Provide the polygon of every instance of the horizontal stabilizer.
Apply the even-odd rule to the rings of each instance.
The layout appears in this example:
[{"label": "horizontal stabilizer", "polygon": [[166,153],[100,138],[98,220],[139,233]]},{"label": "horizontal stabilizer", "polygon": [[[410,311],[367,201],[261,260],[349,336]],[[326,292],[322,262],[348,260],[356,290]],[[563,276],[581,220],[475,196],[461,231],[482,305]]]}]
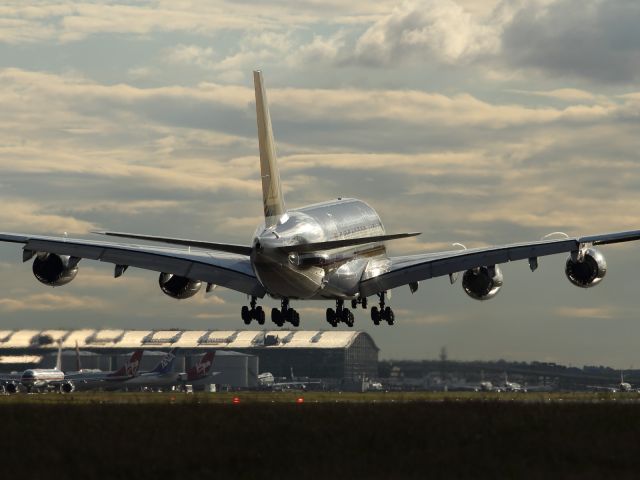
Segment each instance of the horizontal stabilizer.
[{"label": "horizontal stabilizer", "polygon": [[320,242],[300,244],[280,247],[280,250],[290,253],[304,253],[311,252],[334,249],[365,244],[381,242],[417,236],[421,234],[420,232],[412,232],[410,233],[405,233],[386,235],[380,235],[376,236],[355,238]]},{"label": "horizontal stabilizer", "polygon": [[102,235],[142,240],[179,245],[190,247],[207,249],[250,256],[252,249],[248,246],[229,244],[215,243],[202,241],[153,236],[119,232],[101,231],[94,231],[90,233]]}]

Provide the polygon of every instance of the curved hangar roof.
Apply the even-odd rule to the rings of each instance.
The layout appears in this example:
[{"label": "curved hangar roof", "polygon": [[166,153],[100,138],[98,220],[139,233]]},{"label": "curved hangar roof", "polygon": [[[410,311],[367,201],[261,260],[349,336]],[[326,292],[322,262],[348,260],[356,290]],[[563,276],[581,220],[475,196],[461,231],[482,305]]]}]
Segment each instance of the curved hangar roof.
[{"label": "curved hangar roof", "polygon": [[62,341],[63,348],[75,348],[77,342],[78,348],[97,349],[166,348],[170,347],[187,348],[217,348],[230,349],[263,348],[348,348],[361,335],[365,336],[377,350],[374,340],[366,333],[359,331],[315,331],[293,330],[253,331],[242,330],[230,331],[208,330],[133,330],[111,329],[82,329],[80,330],[0,330],[0,350],[9,349],[56,349],[58,341]]}]

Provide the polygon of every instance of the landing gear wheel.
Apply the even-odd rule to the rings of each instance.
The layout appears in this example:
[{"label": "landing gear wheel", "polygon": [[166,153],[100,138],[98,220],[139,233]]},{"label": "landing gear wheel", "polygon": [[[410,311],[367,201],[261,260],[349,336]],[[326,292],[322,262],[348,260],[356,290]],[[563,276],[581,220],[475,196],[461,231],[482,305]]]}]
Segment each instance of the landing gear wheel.
[{"label": "landing gear wheel", "polygon": [[331,308],[327,308],[326,311],[326,319],[329,324],[333,327],[337,327],[338,323],[338,322],[336,318],[336,312]]},{"label": "landing gear wheel", "polygon": [[262,307],[258,306],[255,311],[255,316],[258,323],[258,324],[263,325],[265,322],[265,318],[266,316],[264,311]]},{"label": "landing gear wheel", "polygon": [[375,325],[379,325],[380,323],[381,316],[377,306],[373,306],[371,309],[371,318],[374,324]]},{"label": "landing gear wheel", "polygon": [[366,310],[367,308],[367,298],[365,297],[364,296],[361,300],[361,302],[362,308]]},{"label": "landing gear wheel", "polygon": [[386,307],[384,316],[386,321],[387,321],[388,325],[392,325],[394,324],[395,316],[393,311],[390,307]]},{"label": "landing gear wheel", "polygon": [[284,324],[284,320],[282,315],[279,309],[276,308],[272,308],[271,315],[272,320],[276,325],[280,327]]},{"label": "landing gear wheel", "polygon": [[244,305],[241,309],[241,317],[245,324],[249,325],[251,321],[251,313],[248,307]]},{"label": "landing gear wheel", "polygon": [[298,312],[294,309],[288,309],[286,312],[286,321],[290,323],[295,327],[299,326],[299,317],[300,319]]},{"label": "landing gear wheel", "polygon": [[356,309],[358,304],[358,300],[356,299],[352,299],[351,302],[352,309]]}]

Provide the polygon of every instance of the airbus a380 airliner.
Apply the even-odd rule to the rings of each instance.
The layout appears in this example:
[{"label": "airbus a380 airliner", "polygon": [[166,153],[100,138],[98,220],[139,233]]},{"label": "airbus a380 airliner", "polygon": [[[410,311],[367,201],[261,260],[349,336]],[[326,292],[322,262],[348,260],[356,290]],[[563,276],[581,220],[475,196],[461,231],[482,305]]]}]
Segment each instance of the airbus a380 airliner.
[{"label": "airbus a380 airliner", "polygon": [[326,300],[335,302],[335,308],[326,309],[326,320],[335,328],[340,322],[353,327],[354,315],[344,304],[349,301],[353,310],[359,305],[366,309],[368,297],[377,297],[378,306],[371,306],[371,318],[377,326],[382,320],[391,325],[395,319],[394,312],[385,302],[386,293],[391,289],[407,284],[414,293],[420,281],[448,275],[452,284],[462,272],[462,287],[467,294],[478,301],[495,297],[504,282],[499,264],[517,260],[527,260],[532,271],[538,267],[538,257],[569,252],[565,267],[567,278],[576,286],[586,288],[599,284],[607,272],[605,258],[594,246],[640,240],[640,230],[578,237],[549,238],[526,243],[405,256],[387,256],[384,242],[419,235],[415,233],[387,234],[376,211],[364,201],[345,198],[288,210],[284,203],[268,106],[261,72],[255,71],[254,77],[264,214],[264,222],[258,226],[251,245],[240,245],[116,232],[95,232],[103,235],[170,244],[174,247],[138,245],[24,234],[0,233],[0,241],[23,243],[23,262],[33,258],[33,273],[40,282],[53,286],[65,285],[76,277],[80,260],[84,258],[115,264],[115,277],[121,276],[129,266],[160,272],[159,285],[164,293],[176,299],[183,299],[194,296],[205,282],[207,291],[218,285],[247,294],[251,304],[242,307],[241,316],[245,324],[265,322],[265,312],[256,302],[267,295],[281,300],[281,308],[272,308],[271,319],[280,327],[286,322],[298,327],[300,316],[290,305],[291,300]]}]

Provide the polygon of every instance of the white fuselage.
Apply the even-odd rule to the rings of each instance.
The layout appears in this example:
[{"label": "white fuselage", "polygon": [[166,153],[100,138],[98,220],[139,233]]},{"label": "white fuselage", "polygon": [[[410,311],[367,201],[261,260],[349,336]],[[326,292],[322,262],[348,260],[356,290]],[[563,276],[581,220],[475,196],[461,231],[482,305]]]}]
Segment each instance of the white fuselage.
[{"label": "white fuselage", "polygon": [[65,376],[63,372],[57,369],[28,369],[30,370],[25,370],[20,378],[20,383],[27,388],[35,387],[40,388],[48,386],[51,382],[60,382],[64,380]]}]

